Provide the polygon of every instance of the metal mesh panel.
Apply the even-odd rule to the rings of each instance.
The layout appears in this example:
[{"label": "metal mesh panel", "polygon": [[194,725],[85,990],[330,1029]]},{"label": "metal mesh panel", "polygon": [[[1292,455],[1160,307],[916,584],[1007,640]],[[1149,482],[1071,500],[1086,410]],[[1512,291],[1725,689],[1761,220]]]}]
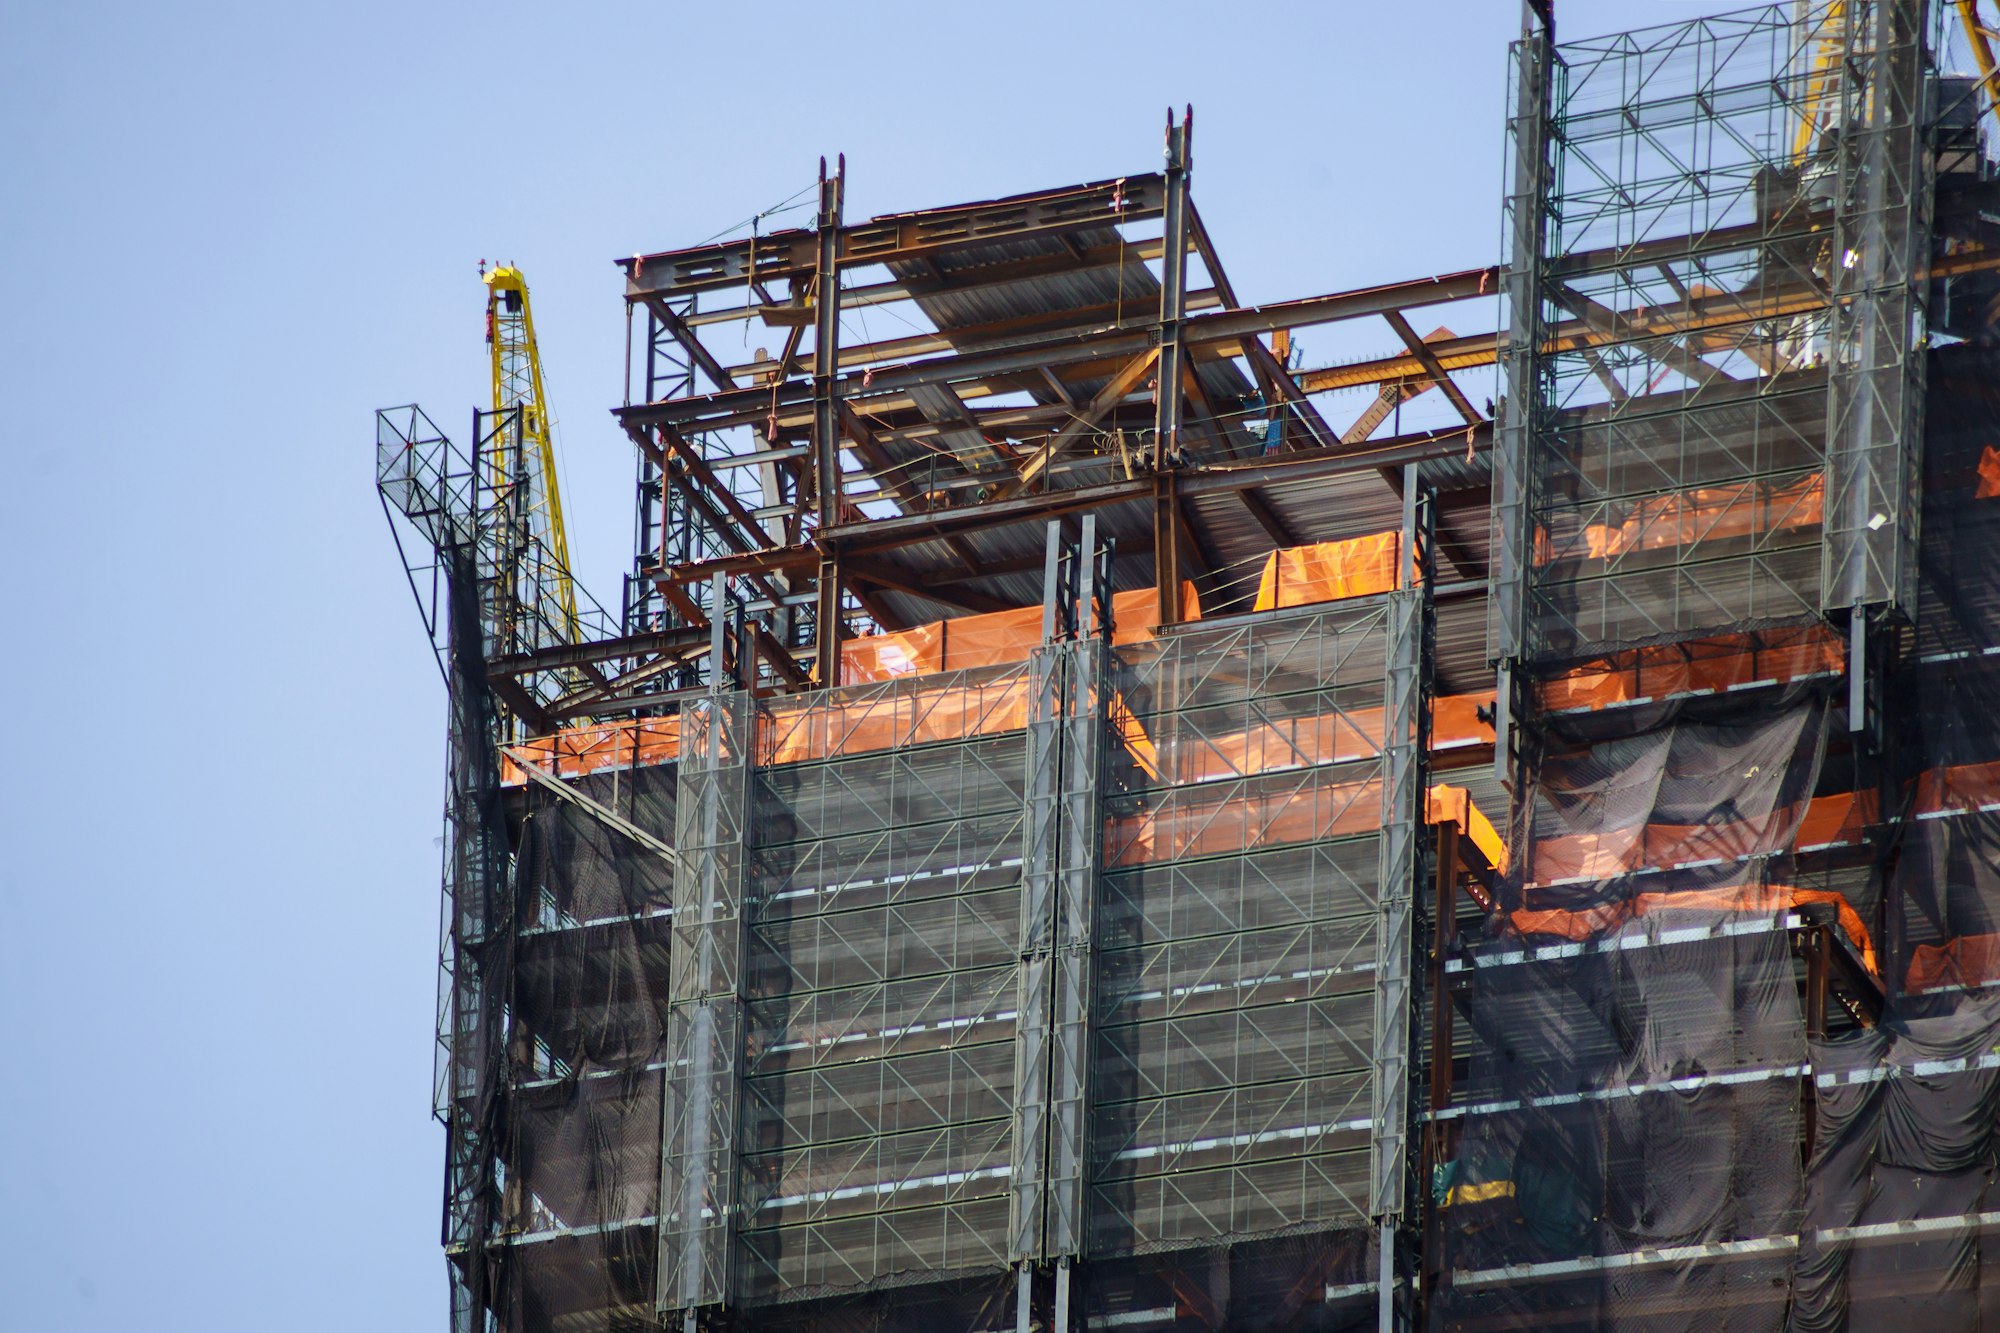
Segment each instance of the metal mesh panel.
[{"label": "metal mesh panel", "polygon": [[1919,508],[1915,503],[1921,454],[1933,162],[1926,148],[1925,101],[1929,68],[1925,29],[1928,6],[1917,0],[1879,0],[1847,6],[1838,73],[1840,132],[1832,141],[1835,218],[1832,284],[1830,438],[1823,604],[1830,608],[1881,604],[1912,609],[1915,598]]},{"label": "metal mesh panel", "polygon": [[1383,598],[1307,613],[1287,613],[1225,628],[1188,627],[1170,638],[1117,650],[1113,679],[1124,713],[1107,807],[1106,867],[1099,910],[1090,1251],[1095,1256],[1162,1250],[1302,1227],[1364,1227],[1368,1224],[1379,888],[1383,865],[1385,675],[1391,652],[1391,610]]},{"label": "metal mesh panel", "polygon": [[742,1261],[737,1276],[738,1298],[754,1304],[1004,1265],[1011,1149],[1022,855],[1024,671],[952,673],[780,700],[765,729],[752,795],[757,846],[748,882]]},{"label": "metal mesh panel", "polygon": [[1511,128],[1517,161],[1507,290],[1515,293],[1517,332],[1536,333],[1532,352],[1509,346],[1506,451],[1520,480],[1503,471],[1496,521],[1520,558],[1502,564],[1496,607],[1520,606],[1518,635],[1495,634],[1496,650],[1542,660],[1819,613],[1822,600],[1821,545],[1827,498],[1828,371],[1833,302],[1837,202],[1831,184],[1836,73],[1850,30],[1840,3],[1722,16],[1554,49],[1521,44],[1519,85],[1551,79],[1550,120],[1521,109]]}]

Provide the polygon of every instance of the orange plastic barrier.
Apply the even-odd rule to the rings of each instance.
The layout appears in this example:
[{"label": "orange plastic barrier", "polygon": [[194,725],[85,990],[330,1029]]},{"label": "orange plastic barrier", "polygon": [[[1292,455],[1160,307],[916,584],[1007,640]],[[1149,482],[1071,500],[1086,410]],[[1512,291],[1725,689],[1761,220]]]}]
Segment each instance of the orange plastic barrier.
[{"label": "orange plastic barrier", "polygon": [[1253,610],[1263,611],[1369,595],[1393,590],[1398,584],[1401,540],[1399,531],[1392,530],[1336,542],[1276,549],[1267,557]]},{"label": "orange plastic barrier", "polygon": [[2000,982],[2000,933],[1956,937],[1941,945],[1922,945],[1914,949],[1906,977],[1906,988],[1912,992],[1954,987],[1975,987]]},{"label": "orange plastic barrier", "polygon": [[1634,552],[1687,546],[1701,541],[1743,537],[1816,526],[1823,522],[1823,477],[1816,473],[1780,486],[1753,480],[1732,486],[1702,488],[1634,501],[1622,523],[1585,525],[1581,534],[1583,550],[1591,558],[1606,559]]},{"label": "orange plastic barrier", "polygon": [[1781,683],[1816,674],[1844,670],[1845,648],[1837,636],[1823,626],[1806,626],[1762,633],[1754,644],[1747,635],[1732,635],[1627,652],[1585,663],[1561,677],[1539,684],[1538,691],[1543,708],[1554,711],[1594,708],[1696,692],[1714,692],[1765,681]]},{"label": "orange plastic barrier", "polygon": [[1509,914],[1511,925],[1522,934],[1548,934],[1574,940],[1597,938],[1631,920],[1656,913],[1677,910],[1714,910],[1752,914],[1770,914],[1805,903],[1835,903],[1841,928],[1861,952],[1864,964],[1872,974],[1877,966],[1871,938],[1857,911],[1838,892],[1785,885],[1747,885],[1730,888],[1642,893],[1622,901],[1580,910],[1520,908]]},{"label": "orange plastic barrier", "polygon": [[[892,679],[903,676],[1023,662],[1041,642],[1043,608],[1039,605],[945,619],[901,631],[852,638],[842,643],[843,683],[852,684]],[[1151,639],[1158,625],[1157,593],[1152,587],[1112,595],[1113,644],[1124,644]],[[1182,583],[1181,618],[1186,622],[1200,619],[1199,597],[1192,583]]]}]

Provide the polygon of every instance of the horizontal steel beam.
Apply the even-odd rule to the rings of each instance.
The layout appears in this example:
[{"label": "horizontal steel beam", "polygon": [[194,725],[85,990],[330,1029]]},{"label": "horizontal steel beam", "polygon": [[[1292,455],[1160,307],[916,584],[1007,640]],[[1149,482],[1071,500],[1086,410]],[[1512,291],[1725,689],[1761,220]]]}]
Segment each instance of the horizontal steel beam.
[{"label": "horizontal steel beam", "polygon": [[[1185,321],[1185,342],[1227,355],[1234,349],[1219,345],[1274,331],[1474,298],[1491,290],[1495,270],[1485,268],[1289,301],[1216,312]],[[869,372],[865,384],[861,375],[843,375],[841,397],[865,412],[872,394],[886,395],[917,386],[1077,365],[1099,360],[1129,358],[1149,349],[1157,338],[1154,328],[1140,328],[1105,334],[1079,329],[1015,347],[932,358]],[[783,384],[640,404],[613,410],[628,427],[661,423],[700,423],[692,429],[715,429],[765,420],[773,411],[810,402],[812,384],[794,379]]]},{"label": "horizontal steel beam", "polygon": [[544,649],[531,653],[493,658],[488,664],[489,676],[513,677],[623,658],[634,658],[672,651],[707,642],[708,634],[706,628],[666,630]]},{"label": "horizontal steel beam", "polygon": [[[1023,496],[968,507],[839,525],[820,535],[846,555],[874,554],[932,540],[1125,503],[1152,502],[1155,479],[1150,475],[1091,486]],[[1491,422],[1476,426],[1415,433],[1356,447],[1301,450],[1265,458],[1183,469],[1176,486],[1183,495],[1231,492],[1464,455],[1469,443],[1475,452],[1490,446]],[[822,555],[817,545],[797,545],[719,557],[654,572],[655,581],[673,584],[697,583],[715,574],[746,575],[816,567]]]},{"label": "horizontal steel beam", "polygon": [[[841,227],[836,243],[838,267],[894,263],[960,248],[1158,217],[1164,189],[1159,174],[1147,174],[957,206],[880,217]],[[814,229],[796,228],[769,235],[616,260],[626,270],[628,301],[805,277],[816,271],[819,244]]]}]

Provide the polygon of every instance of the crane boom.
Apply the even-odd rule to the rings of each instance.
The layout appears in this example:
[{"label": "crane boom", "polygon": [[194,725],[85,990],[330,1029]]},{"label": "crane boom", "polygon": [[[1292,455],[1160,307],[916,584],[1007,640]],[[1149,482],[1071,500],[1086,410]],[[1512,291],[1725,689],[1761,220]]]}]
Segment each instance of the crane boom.
[{"label": "crane boom", "polygon": [[[520,407],[526,446],[533,461],[525,513],[530,530],[554,559],[554,589],[568,637],[575,639],[578,626],[577,601],[564,527],[553,440],[552,423],[537,346],[527,283],[518,268],[501,266],[483,274],[487,291],[487,335],[491,364],[492,408],[497,413]],[[504,472],[506,460],[496,454],[494,464]],[[510,480],[501,474],[495,481],[504,486]]]}]

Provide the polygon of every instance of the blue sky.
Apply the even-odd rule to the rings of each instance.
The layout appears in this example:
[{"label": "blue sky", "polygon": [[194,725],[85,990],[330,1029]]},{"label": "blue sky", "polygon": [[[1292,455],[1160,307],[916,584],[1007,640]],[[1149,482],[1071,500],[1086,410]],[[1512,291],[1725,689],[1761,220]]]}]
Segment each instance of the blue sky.
[{"label": "blue sky", "polygon": [[[456,433],[485,389],[480,258],[517,261],[528,275],[562,439],[570,544],[587,585],[614,604],[630,545],[631,451],[605,413],[621,396],[624,320],[613,256],[700,241],[809,183],[819,154],[848,154],[850,218],[1153,169],[1166,105],[1196,104],[1194,192],[1242,297],[1261,302],[1486,263],[1498,258],[1505,47],[1518,18],[1509,0],[1393,5],[964,5],[32,5],[10,0],[0,52],[0,400],[8,407],[4,689],[10,708],[0,860],[0,1006],[9,1036],[0,1099],[0,1330],[432,1330],[444,1328],[443,1266],[437,1247],[442,1134],[428,1117],[444,720],[442,692],[372,489],[372,408],[415,400]],[[1592,34],[1737,7],[1666,0],[1557,0],[1565,33]]]}]

